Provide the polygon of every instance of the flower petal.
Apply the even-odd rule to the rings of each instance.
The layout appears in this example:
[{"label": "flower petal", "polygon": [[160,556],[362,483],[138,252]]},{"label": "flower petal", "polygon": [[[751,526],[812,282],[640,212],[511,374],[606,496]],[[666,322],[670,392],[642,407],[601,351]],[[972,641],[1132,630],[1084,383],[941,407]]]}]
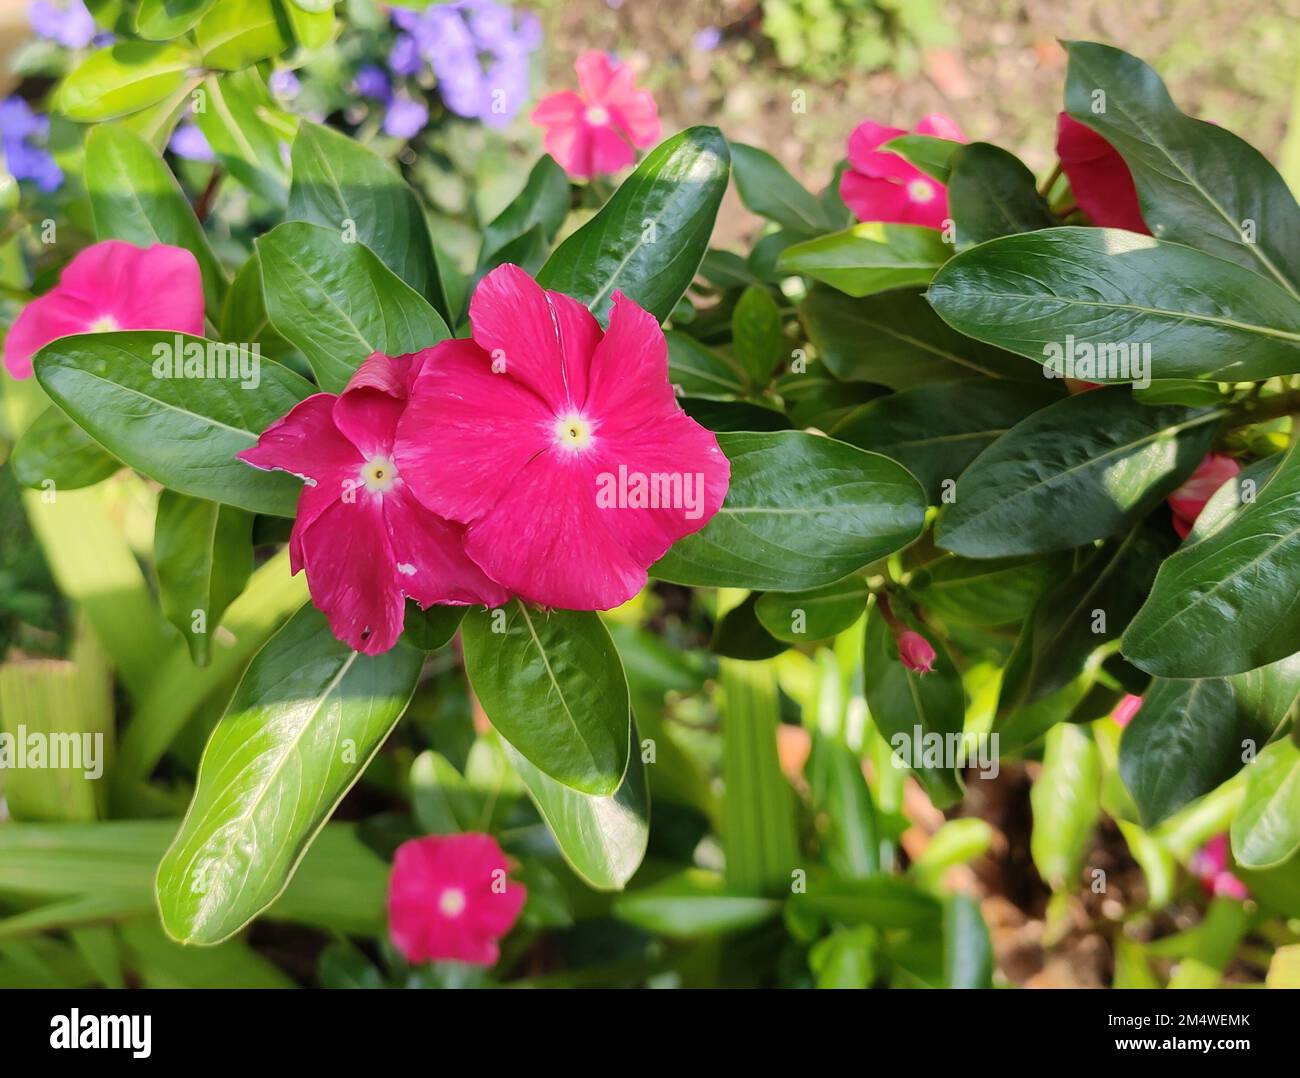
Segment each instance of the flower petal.
[{"label": "flower petal", "polygon": [[317,393],[296,404],[285,416],[271,424],[261,435],[256,445],[237,454],[237,458],[263,470],[280,469],[323,486],[331,482],[337,489],[343,476],[353,474],[363,462],[361,454],[339,431],[334,422],[333,411],[336,398],[333,394]]},{"label": "flower petal", "polygon": [[885,156],[897,157],[897,155],[883,155],[875,152],[880,145],[907,132],[903,129],[880,124],[867,120],[859,124],[850,135],[847,146],[847,156],[853,169],[866,174],[875,174],[874,170]]},{"label": "flower petal", "polygon": [[6,368],[13,377],[22,379],[32,375],[32,357],[44,345],[64,336],[87,332],[95,316],[83,299],[56,289],[28,303],[15,320],[6,336],[4,344],[4,361]]},{"label": "flower petal", "polygon": [[1101,135],[1063,112],[1058,115],[1057,140],[1057,153],[1078,205],[1096,226],[1114,227],[1145,234],[1151,234],[1141,216],[1140,205],[1132,175],[1122,157]]},{"label": "flower petal", "polygon": [[571,126],[580,122],[587,106],[578,94],[572,91],[561,91],[546,96],[537,104],[530,117],[535,125],[550,127],[560,125]]},{"label": "flower petal", "polygon": [[596,423],[598,437],[641,424],[653,417],[669,417],[681,412],[668,377],[668,356],[665,336],[656,318],[621,292],[615,290],[607,331],[592,355],[585,414]]},{"label": "flower petal", "polygon": [[489,606],[503,605],[510,598],[505,589],[488,578],[464,551],[464,527],[429,512],[404,485],[400,484],[384,495],[384,511],[394,563],[403,592],[413,598],[423,607],[436,603],[455,605],[483,604]]},{"label": "flower petal", "polygon": [[841,198],[859,221],[901,222],[906,220],[908,201],[905,188],[889,180],[875,178],[853,171],[847,171],[841,176],[840,187]]}]

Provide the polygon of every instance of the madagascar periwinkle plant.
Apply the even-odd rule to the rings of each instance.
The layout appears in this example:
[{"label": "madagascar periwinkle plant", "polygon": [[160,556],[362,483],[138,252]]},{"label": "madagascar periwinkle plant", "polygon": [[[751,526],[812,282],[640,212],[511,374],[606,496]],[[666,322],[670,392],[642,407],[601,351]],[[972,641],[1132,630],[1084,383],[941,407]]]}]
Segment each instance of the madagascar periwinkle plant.
[{"label": "madagascar periwinkle plant", "polygon": [[[40,549],[42,569],[9,564],[0,685],[0,982],[22,984],[36,961],[58,983],[169,983],[180,945],[219,947],[236,984],[286,983],[245,931],[292,922],[325,935],[320,984],[708,984],[706,955],[744,955],[713,980],[768,985],[981,987],[1013,980],[994,948],[971,867],[1017,847],[1058,941],[1081,909],[1109,943],[1117,986],[1263,981],[1272,949],[1294,948],[1300,904],[1300,748],[1293,721],[1300,677],[1300,471],[1291,418],[1300,407],[1300,218],[1294,197],[1267,159],[1224,127],[1181,112],[1152,68],[1117,47],[1070,41],[1054,169],[1046,178],[945,115],[845,130],[846,160],[824,191],[808,191],[774,156],[704,125],[668,134],[640,74],[614,56],[583,52],[569,83],[530,98],[528,58],[541,44],[531,16],[485,1],[362,15],[313,0],[91,4],[52,92],[3,112],[11,192],[5,238],[4,419],[12,441],[14,540]],[[457,261],[420,183],[426,124],[531,125],[544,148]],[[729,184],[763,225],[746,253],[713,246],[714,222]],[[1008,788],[1029,789],[1026,826],[988,823],[980,809]],[[332,70],[356,99],[339,108],[292,104]],[[547,939],[580,941],[593,923],[602,933],[565,960]]]}]

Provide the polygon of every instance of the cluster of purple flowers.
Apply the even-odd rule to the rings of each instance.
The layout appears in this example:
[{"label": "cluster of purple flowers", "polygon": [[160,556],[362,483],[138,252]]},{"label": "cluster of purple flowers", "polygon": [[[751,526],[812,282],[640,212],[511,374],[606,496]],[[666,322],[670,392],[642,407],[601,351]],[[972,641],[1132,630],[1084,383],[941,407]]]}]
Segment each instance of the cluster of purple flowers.
[{"label": "cluster of purple flowers", "polygon": [[499,128],[508,125],[528,100],[529,55],[541,45],[541,25],[534,14],[525,11],[517,17],[509,6],[489,0],[460,0],[417,11],[396,7],[390,12],[399,32],[388,56],[388,71],[378,65],[366,65],[357,73],[356,88],[363,95],[386,104],[384,130],[394,137],[413,138],[428,122],[428,110],[423,102],[393,88],[389,74],[406,77],[417,76],[428,66],[436,77],[441,98],[450,112]]},{"label": "cluster of purple flowers", "polygon": [[81,0],[68,0],[62,3],[55,3],[48,0],[34,0],[29,9],[29,21],[33,31],[39,37],[54,41],[68,49],[83,49],[93,44],[100,45],[112,40],[112,35],[102,34],[97,27],[92,16]]},{"label": "cluster of purple flowers", "polygon": [[3,149],[5,167],[15,179],[33,181],[40,190],[49,193],[60,187],[64,175],[47,150],[35,140],[44,141],[49,131],[49,117],[35,113],[23,99],[12,96],[0,103],[0,145]]}]

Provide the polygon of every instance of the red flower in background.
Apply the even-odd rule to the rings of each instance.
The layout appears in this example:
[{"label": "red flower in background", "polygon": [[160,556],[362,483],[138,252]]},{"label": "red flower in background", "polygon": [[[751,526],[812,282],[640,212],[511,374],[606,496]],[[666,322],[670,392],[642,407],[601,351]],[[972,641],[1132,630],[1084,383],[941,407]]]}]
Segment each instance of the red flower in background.
[{"label": "red flower in background", "polygon": [[1186,538],[1196,520],[1208,501],[1222,485],[1240,473],[1240,466],[1233,458],[1221,453],[1211,453],[1206,456],[1187,480],[1168,497],[1167,501],[1173,513],[1173,526],[1180,538]]},{"label": "red flower in background", "polygon": [[1151,234],[1141,216],[1140,205],[1132,176],[1122,157],[1101,135],[1063,112],[1058,116],[1057,139],[1057,154],[1078,205],[1096,226],[1114,227],[1144,234]]},{"label": "red flower in background", "polygon": [[[877,149],[885,142],[908,133],[905,129],[886,126],[868,120],[858,125],[849,138],[847,150],[850,169],[841,176],[840,196],[859,221],[914,224],[941,229],[948,216],[947,188],[895,153]],[[929,114],[918,123],[915,133],[964,142],[965,136],[953,120],[940,114]]]},{"label": "red flower in background", "polygon": [[1143,703],[1142,697],[1132,694],[1126,694],[1112,712],[1111,717],[1121,728],[1126,727],[1136,715]]},{"label": "red flower in background", "polygon": [[410,963],[453,960],[482,965],[494,965],[499,957],[498,940],[511,930],[521,911],[527,896],[526,887],[508,878],[508,861],[495,839],[486,834],[466,833],[446,836],[430,836],[403,843],[396,851],[389,886],[388,909],[392,942]]},{"label": "red flower in background", "polygon": [[929,673],[932,669],[936,656],[936,651],[925,637],[915,631],[907,630],[900,633],[897,639],[900,660],[908,669],[921,674]]}]

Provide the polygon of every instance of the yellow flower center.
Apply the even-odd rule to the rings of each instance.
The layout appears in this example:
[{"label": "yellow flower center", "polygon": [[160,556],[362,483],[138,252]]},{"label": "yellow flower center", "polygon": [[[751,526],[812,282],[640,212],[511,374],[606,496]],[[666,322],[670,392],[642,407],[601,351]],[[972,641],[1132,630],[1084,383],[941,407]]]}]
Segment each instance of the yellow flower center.
[{"label": "yellow flower center", "polygon": [[464,910],[466,906],[466,897],[462,890],[454,888],[447,888],[440,896],[438,905],[441,913],[445,916],[451,918],[458,917]]},{"label": "yellow flower center", "polygon": [[909,199],[914,202],[930,202],[935,196],[934,187],[922,179],[917,179],[910,182],[907,187]]},{"label": "yellow flower center", "polygon": [[396,482],[398,475],[395,465],[389,457],[378,455],[371,458],[361,467],[361,479],[367,490],[373,493],[381,493],[390,490]]},{"label": "yellow flower center", "polygon": [[111,315],[103,315],[91,322],[88,328],[88,332],[96,333],[105,332],[114,332],[120,329],[119,322]]},{"label": "yellow flower center", "polygon": [[593,126],[604,126],[610,123],[610,115],[607,109],[599,105],[594,105],[587,108],[585,115],[586,122]]},{"label": "yellow flower center", "polygon": [[557,418],[555,425],[555,441],[560,447],[572,451],[577,451],[586,447],[592,439],[592,430],[591,425],[585,418],[575,413]]}]

